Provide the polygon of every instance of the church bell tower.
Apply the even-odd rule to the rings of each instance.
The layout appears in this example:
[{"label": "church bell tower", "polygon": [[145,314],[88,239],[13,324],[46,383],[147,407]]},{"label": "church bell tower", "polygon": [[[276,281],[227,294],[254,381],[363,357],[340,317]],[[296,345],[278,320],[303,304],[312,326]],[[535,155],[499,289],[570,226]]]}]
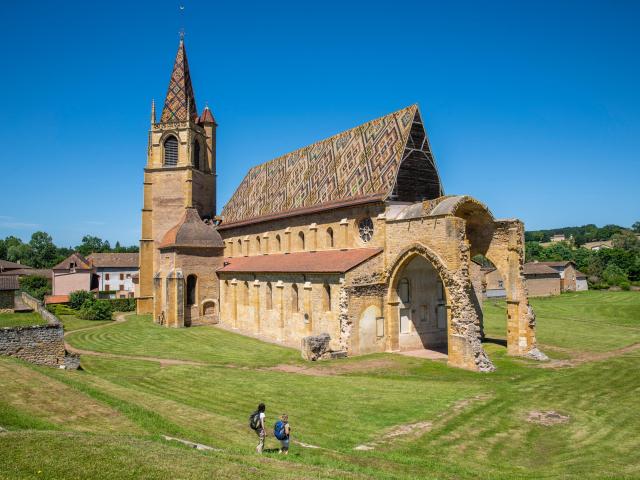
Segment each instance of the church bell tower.
[{"label": "church bell tower", "polygon": [[216,123],[208,105],[199,116],[193,90],[184,42],[181,36],[160,120],[156,121],[155,103],[152,103],[151,120],[148,142],[147,162],[144,171],[144,181],[140,253],[139,294],[137,304],[137,313],[144,314],[153,312],[153,277],[159,266],[159,245],[166,232],[179,222],[188,208],[195,208],[202,219],[213,219],[216,213]]}]

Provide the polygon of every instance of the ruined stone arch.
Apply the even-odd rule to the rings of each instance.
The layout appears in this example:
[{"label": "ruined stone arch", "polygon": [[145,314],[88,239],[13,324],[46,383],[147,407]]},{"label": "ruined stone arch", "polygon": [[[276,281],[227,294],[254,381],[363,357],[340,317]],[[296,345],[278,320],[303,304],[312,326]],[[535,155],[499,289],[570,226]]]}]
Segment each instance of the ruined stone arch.
[{"label": "ruined stone arch", "polygon": [[387,270],[385,278],[388,287],[385,317],[385,330],[387,334],[387,349],[392,351],[398,349],[398,336],[399,322],[397,306],[398,301],[396,288],[404,268],[415,256],[420,256],[430,263],[440,278],[444,289],[444,296],[447,306],[447,329],[448,361],[450,365],[481,371],[491,371],[495,369],[482,347],[480,336],[480,320],[472,300],[472,286],[466,270],[450,271],[443,260],[430,248],[418,242],[408,246],[398,254]]}]

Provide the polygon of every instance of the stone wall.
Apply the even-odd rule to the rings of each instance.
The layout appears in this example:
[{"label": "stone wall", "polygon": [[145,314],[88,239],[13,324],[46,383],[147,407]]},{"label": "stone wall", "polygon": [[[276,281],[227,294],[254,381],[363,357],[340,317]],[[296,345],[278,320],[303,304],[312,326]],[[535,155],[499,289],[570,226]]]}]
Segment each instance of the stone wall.
[{"label": "stone wall", "polygon": [[526,286],[530,297],[535,297],[559,295],[561,294],[560,285],[560,278],[557,276],[531,275],[526,275]]},{"label": "stone wall", "polygon": [[10,327],[0,328],[0,355],[9,355],[36,364],[71,369],[77,369],[79,365],[79,359],[77,355],[69,354],[65,351],[63,326],[56,317],[44,308],[41,302],[23,292],[22,296],[23,302],[30,306],[42,316],[48,323],[44,325],[21,327]]}]

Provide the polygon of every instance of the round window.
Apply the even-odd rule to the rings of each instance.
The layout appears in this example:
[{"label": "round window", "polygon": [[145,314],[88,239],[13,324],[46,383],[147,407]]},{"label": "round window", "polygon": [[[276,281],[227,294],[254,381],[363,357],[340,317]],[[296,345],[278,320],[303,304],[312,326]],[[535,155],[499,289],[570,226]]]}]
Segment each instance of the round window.
[{"label": "round window", "polygon": [[366,242],[370,241],[373,235],[374,229],[373,222],[371,218],[365,218],[360,221],[358,226],[359,230],[360,237],[362,241]]}]

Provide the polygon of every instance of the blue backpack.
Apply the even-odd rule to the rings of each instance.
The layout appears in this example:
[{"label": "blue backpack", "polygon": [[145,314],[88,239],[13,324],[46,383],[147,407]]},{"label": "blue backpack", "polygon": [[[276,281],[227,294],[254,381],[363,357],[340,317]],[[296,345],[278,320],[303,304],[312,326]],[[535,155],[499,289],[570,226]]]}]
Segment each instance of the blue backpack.
[{"label": "blue backpack", "polygon": [[275,423],[274,430],[274,436],[279,440],[285,440],[287,437],[285,431],[285,425],[286,425],[283,421],[279,420]]}]

